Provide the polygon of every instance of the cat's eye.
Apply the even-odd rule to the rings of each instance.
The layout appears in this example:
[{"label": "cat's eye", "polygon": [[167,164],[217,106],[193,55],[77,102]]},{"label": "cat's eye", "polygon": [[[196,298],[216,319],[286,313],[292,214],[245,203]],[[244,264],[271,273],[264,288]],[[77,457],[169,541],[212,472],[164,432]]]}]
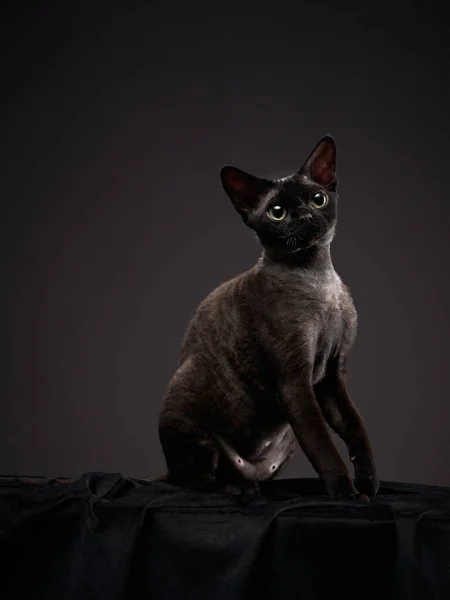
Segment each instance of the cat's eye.
[{"label": "cat's eye", "polygon": [[269,218],[275,221],[281,221],[285,219],[288,213],[286,209],[285,208],[278,205],[274,205],[267,212],[267,216],[268,214]]},{"label": "cat's eye", "polygon": [[311,204],[314,208],[319,209],[323,208],[327,205],[328,201],[328,196],[323,192],[318,192],[313,195],[311,202]]}]

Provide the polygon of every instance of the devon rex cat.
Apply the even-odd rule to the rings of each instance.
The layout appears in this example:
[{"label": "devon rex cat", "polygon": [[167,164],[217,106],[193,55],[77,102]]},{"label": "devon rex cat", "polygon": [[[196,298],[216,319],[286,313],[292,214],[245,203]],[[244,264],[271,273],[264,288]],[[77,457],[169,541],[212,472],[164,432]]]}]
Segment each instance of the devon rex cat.
[{"label": "devon rex cat", "polygon": [[[219,286],[202,301],[190,322],[182,344],[179,365],[168,386],[159,418],[159,435],[168,469],[165,479],[177,485],[207,490],[258,491],[258,482],[276,476],[291,457],[298,442],[323,483],[329,497],[358,497],[365,500],[377,493],[379,485],[371,447],[363,421],[348,394],[345,382],[347,356],[356,336],[357,316],[350,293],[334,269],[330,253],[330,245],[335,233],[337,214],[336,146],[332,137],[324,136],[299,171],[282,179],[272,180],[257,177],[230,166],[222,167],[221,175],[223,187],[246,225],[256,233],[263,247],[262,255],[254,267]],[[332,440],[327,424],[346,442],[355,471],[354,483]]]}]

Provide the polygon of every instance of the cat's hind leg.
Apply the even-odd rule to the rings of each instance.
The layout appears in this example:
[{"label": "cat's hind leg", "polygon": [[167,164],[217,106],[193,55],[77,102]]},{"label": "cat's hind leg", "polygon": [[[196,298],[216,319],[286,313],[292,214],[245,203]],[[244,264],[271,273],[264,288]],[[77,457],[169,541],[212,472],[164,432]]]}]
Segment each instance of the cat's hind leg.
[{"label": "cat's hind leg", "polygon": [[212,433],[214,427],[212,423],[217,419],[217,411],[211,410],[212,405],[210,383],[205,375],[201,365],[191,358],[182,363],[170,382],[159,417],[159,438],[166,462],[168,473],[158,480],[189,489],[213,492],[221,492],[253,496],[259,489],[256,482],[248,481],[241,477],[232,469],[227,467],[228,462]]},{"label": "cat's hind leg", "polygon": [[183,487],[199,489],[211,486],[216,480],[216,472],[219,460],[219,453],[214,440],[204,433],[196,423],[187,418],[180,419],[179,418],[160,418],[159,429],[159,438],[165,458],[168,472],[164,479],[168,482]]},{"label": "cat's hind leg", "polygon": [[220,452],[214,440],[202,433],[189,421],[184,420],[182,424],[173,424],[160,426],[159,433],[168,471],[166,475],[159,477],[154,481],[161,481],[194,491],[213,493],[223,493],[237,495],[250,498],[261,495],[257,482],[243,480],[225,476],[219,468]]}]

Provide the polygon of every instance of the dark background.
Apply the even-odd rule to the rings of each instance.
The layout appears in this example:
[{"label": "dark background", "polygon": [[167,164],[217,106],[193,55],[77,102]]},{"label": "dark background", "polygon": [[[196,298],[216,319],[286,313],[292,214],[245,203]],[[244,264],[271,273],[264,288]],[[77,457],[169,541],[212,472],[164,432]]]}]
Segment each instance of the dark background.
[{"label": "dark background", "polygon": [[[1,64],[1,339],[0,473],[4,474],[75,475],[99,469],[147,478],[165,470],[157,435],[157,416],[166,384],[175,368],[182,334],[198,302],[215,286],[254,264],[260,249],[233,209],[220,184],[219,168],[227,162],[263,176],[286,175],[299,167],[322,134],[330,133],[337,139],[340,186],[340,222],[332,253],[336,269],[351,289],[360,315],[360,333],[350,360],[349,386],[370,430],[381,479],[450,485],[449,360],[449,307],[450,147],[450,29],[444,2],[244,2],[240,3],[138,2],[80,3],[14,3],[14,11],[2,9]],[[310,476],[314,473],[300,451],[285,476]]]}]

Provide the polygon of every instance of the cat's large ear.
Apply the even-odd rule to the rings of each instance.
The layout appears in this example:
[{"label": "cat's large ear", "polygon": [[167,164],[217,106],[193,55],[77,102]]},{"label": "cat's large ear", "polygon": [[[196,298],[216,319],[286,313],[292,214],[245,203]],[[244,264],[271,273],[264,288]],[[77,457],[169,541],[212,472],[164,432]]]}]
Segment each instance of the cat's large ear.
[{"label": "cat's large ear", "polygon": [[230,198],[235,208],[243,217],[255,209],[258,204],[260,197],[270,186],[269,181],[257,177],[239,169],[231,166],[224,166],[221,170],[220,174],[223,187]]},{"label": "cat's large ear", "polygon": [[318,143],[304,164],[300,171],[307,174],[314,182],[330,190],[335,190],[337,185],[336,166],[336,146],[334,140],[330,135],[326,135]]}]

